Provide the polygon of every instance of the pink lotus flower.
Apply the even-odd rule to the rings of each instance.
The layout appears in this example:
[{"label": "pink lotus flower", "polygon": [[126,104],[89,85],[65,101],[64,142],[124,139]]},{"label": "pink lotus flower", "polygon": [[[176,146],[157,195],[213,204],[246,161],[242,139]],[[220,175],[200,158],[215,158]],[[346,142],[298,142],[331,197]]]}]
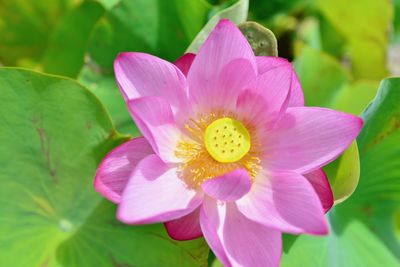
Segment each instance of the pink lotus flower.
[{"label": "pink lotus flower", "polygon": [[130,224],[145,224],[165,222],[165,227],[172,238],[180,240],[192,239],[203,235],[218,259],[226,266],[279,266],[282,249],[281,233],[325,235],[329,229],[324,213],[332,206],[333,198],[327,178],[321,167],[332,161],[348,147],[358,134],[362,126],[362,120],[355,116],[323,108],[305,107],[301,87],[292,65],[284,59],[275,57],[255,57],[250,46],[236,26],[227,20],[221,20],[196,55],[188,54],[179,59],[174,65],[151,55],[139,53],[121,53],[115,61],[115,71],[118,83],[134,120],[144,136],[132,140],[111,151],[100,165],[95,178],[95,189],[109,199],[118,204],[117,216],[122,222]]}]

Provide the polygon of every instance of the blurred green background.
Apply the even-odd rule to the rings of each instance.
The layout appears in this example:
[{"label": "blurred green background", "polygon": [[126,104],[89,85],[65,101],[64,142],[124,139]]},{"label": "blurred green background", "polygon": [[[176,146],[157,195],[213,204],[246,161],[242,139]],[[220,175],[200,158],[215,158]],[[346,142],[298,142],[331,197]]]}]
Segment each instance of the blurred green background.
[{"label": "blurred green background", "polygon": [[[115,206],[94,192],[93,179],[97,165],[109,150],[139,133],[128,113],[113,74],[113,60],[120,51],[138,51],[150,53],[173,62],[188,50],[195,51],[218,20],[225,17],[239,24],[247,20],[255,21],[271,30],[276,36],[279,55],[293,61],[305,94],[306,105],[327,107],[359,115],[365,120],[365,127],[355,143],[341,157],[326,168],[335,196],[335,206],[328,214],[331,226],[330,236],[322,237],[285,235],[281,266],[307,266],[358,267],[400,266],[400,79],[388,76],[400,76],[400,1],[368,0],[226,0],[99,0],[95,1],[73,0],[0,0],[0,267],[185,266],[220,266],[203,239],[181,242],[170,240],[162,225],[126,226],[115,220]],[[275,40],[261,35],[261,42],[252,44],[254,48],[273,47]],[[267,48],[263,53],[272,53]]]}]

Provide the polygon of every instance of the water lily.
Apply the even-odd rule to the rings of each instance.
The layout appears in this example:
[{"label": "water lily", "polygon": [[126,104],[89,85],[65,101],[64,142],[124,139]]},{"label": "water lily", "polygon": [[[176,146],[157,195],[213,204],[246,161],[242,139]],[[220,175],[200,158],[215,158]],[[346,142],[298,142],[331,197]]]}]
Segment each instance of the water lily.
[{"label": "water lily", "polygon": [[330,230],[324,213],[332,206],[333,198],[329,183],[321,167],[332,161],[346,149],[357,136],[362,126],[362,120],[355,116],[323,108],[305,107],[301,87],[292,65],[284,59],[276,57],[256,57],[245,38],[234,24],[227,20],[221,20],[200,49],[197,55],[186,54],[174,64],[144,53],[120,53],[115,62],[115,72],[118,83],[133,119],[143,135],[119,146],[108,154],[100,165],[95,178],[95,189],[118,205],[117,218],[126,224],[147,224],[164,222],[169,235],[174,239],[186,240],[203,236],[219,260],[226,266],[279,266],[282,249],[281,233],[324,235]]}]

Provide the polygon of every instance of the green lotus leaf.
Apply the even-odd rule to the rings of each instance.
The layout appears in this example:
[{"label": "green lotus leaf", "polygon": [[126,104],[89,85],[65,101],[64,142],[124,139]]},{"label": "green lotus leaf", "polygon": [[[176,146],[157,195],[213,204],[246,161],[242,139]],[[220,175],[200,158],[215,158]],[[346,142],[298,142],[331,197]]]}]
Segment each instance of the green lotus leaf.
[{"label": "green lotus leaf", "polygon": [[1,103],[0,110],[0,165],[2,169],[0,176],[0,266],[32,267],[47,266],[56,267],[133,266],[203,266],[207,263],[208,248],[203,239],[186,242],[177,242],[170,239],[161,225],[135,226],[124,225],[115,219],[115,205],[110,203],[94,191],[93,180],[98,163],[108,151],[127,139],[116,132],[108,114],[97,98],[88,90],[72,80],[19,69],[3,68],[0,72]]},{"label": "green lotus leaf", "polygon": [[90,34],[95,24],[105,11],[103,7],[99,3],[91,1],[85,1],[80,5],[73,9],[64,16],[55,28],[50,38],[42,60],[43,69],[45,72],[67,76],[74,78],[78,75],[84,63],[84,55]]}]

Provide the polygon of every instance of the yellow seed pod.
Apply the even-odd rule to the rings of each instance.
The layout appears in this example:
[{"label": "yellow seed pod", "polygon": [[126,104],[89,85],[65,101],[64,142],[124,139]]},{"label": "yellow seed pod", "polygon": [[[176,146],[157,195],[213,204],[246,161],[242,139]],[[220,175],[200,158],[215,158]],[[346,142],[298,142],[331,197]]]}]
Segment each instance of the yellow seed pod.
[{"label": "yellow seed pod", "polygon": [[249,152],[251,145],[251,139],[250,135],[248,131],[242,123],[238,121],[231,118],[224,117],[216,120],[211,123],[206,129],[204,138],[205,146],[208,152],[216,161],[224,163],[235,162],[239,160]]}]

